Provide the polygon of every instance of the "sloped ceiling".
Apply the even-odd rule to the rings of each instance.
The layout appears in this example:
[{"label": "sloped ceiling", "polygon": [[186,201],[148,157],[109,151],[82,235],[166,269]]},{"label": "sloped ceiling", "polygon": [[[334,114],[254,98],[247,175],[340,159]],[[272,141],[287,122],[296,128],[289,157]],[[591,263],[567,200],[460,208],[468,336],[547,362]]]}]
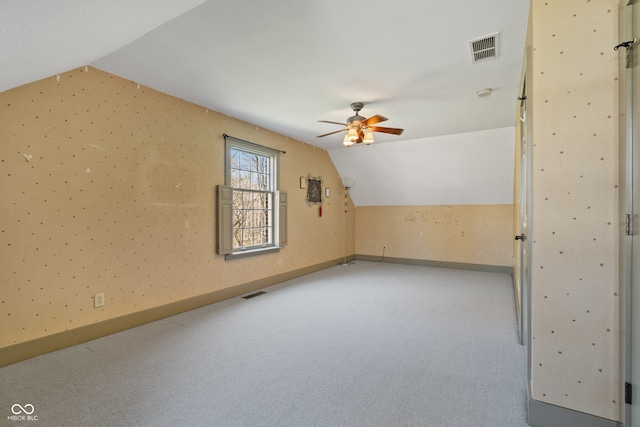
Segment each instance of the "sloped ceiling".
[{"label": "sloped ceiling", "polygon": [[[410,140],[330,151],[333,162],[342,173],[343,182],[351,187],[350,194],[358,194],[359,205],[377,206],[479,204],[511,204],[513,199],[514,132],[512,127],[479,131],[468,134],[456,134]],[[362,165],[353,169],[352,164]]]},{"label": "sloped ceiling", "polygon": [[[4,0],[0,5],[0,92],[87,64],[149,87],[328,150],[342,178],[357,181],[350,194],[357,205],[503,203],[511,203],[515,112],[529,3],[525,0],[466,0],[454,2],[425,0],[276,1],[172,0]],[[378,134],[373,146],[342,147],[343,134],[315,137],[341,128],[318,120],[343,122],[353,114],[348,105],[355,101],[364,102],[363,117],[380,114],[390,119],[379,125],[406,129],[402,136]],[[498,59],[472,64],[468,41],[499,32],[500,46]],[[459,182],[479,174],[487,175],[470,195]],[[488,86],[494,90],[490,97],[479,98],[475,92]],[[420,168],[415,159],[422,159],[436,167]],[[509,179],[505,186],[489,185]]]},{"label": "sloped ceiling", "polygon": [[0,86],[0,92],[75,68],[87,65],[127,45],[145,34],[198,5],[206,0],[183,0],[179,2],[170,0],[3,0],[0,4]]}]

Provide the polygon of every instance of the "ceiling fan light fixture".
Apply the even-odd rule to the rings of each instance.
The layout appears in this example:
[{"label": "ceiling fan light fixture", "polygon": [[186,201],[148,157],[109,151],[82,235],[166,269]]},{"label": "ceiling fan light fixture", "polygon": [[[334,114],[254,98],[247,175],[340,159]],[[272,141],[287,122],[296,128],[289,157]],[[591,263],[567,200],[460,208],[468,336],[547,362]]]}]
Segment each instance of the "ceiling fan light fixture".
[{"label": "ceiling fan light fixture", "polygon": [[367,145],[373,144],[374,140],[373,132],[378,132],[396,135],[401,135],[405,129],[397,128],[374,126],[389,119],[385,117],[377,114],[367,118],[362,117],[358,113],[362,108],[364,104],[360,102],[351,103],[351,107],[356,114],[350,117],[343,123],[332,121],[320,120],[319,122],[334,124],[345,126],[342,129],[317,136],[318,138],[348,131],[343,140],[343,145],[347,147],[363,142]]},{"label": "ceiling fan light fixture", "polygon": [[349,139],[352,143],[355,142],[359,138],[357,130],[355,127],[351,127],[349,130],[347,136],[346,134],[346,139]]},{"label": "ceiling fan light fixture", "polygon": [[373,132],[370,128],[366,128],[368,129],[365,129],[363,142],[368,145],[369,145],[374,142],[374,139]]},{"label": "ceiling fan light fixture", "polygon": [[343,140],[343,145],[346,145],[344,146],[349,147],[353,145],[354,143],[354,141],[350,139],[348,133]]}]

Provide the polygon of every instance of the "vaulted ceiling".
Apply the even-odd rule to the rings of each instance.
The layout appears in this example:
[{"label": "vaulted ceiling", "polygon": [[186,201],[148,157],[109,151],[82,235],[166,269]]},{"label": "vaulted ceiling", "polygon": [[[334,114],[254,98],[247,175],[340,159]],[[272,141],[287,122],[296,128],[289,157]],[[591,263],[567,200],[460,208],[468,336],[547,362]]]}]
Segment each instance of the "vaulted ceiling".
[{"label": "vaulted ceiling", "polygon": [[[442,1],[428,0],[315,0],[240,1],[222,0],[5,0],[0,5],[0,92],[87,64],[141,84],[327,150],[344,180],[355,184],[351,194],[356,205],[511,203],[515,116],[529,0]],[[319,139],[315,136],[342,129],[319,119],[342,123],[354,113],[348,106],[356,100],[365,103],[361,116],[380,114],[390,119],[379,125],[406,129],[401,136],[375,133],[376,142],[370,146],[342,147],[343,132]],[[472,63],[469,41],[498,32],[498,58]],[[490,97],[477,97],[478,89],[493,88]]]}]

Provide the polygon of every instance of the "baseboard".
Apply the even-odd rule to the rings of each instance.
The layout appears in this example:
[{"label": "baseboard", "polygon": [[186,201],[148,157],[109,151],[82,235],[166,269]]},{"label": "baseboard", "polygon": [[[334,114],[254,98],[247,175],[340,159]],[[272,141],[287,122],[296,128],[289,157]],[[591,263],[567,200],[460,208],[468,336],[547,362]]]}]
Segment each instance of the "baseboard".
[{"label": "baseboard", "polygon": [[121,316],[16,344],[0,348],[0,367],[5,366],[47,353],[75,345],[138,326],[210,304],[258,290],[266,287],[338,265],[344,260],[341,258],[250,282],[229,288],[189,298],[164,305]]},{"label": "baseboard", "polygon": [[528,398],[528,424],[532,427],[565,427],[569,426],[592,427],[619,427],[622,425],[615,421],[603,418],[577,411],[553,405]]},{"label": "baseboard", "polygon": [[427,266],[434,267],[460,269],[467,270],[493,272],[513,274],[513,266],[500,266],[480,264],[461,263],[453,262],[437,261],[405,258],[383,257],[359,254],[355,254],[355,260],[382,262],[402,264]]}]

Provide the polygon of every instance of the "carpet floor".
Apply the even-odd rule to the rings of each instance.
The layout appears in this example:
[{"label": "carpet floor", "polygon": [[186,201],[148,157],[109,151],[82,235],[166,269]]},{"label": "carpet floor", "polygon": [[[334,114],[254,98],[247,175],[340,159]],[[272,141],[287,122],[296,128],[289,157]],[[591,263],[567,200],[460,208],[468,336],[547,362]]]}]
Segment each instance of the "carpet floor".
[{"label": "carpet floor", "polygon": [[266,293],[247,300],[237,297],[22,362],[0,369],[0,425],[26,425],[9,419],[13,404],[30,404],[38,420],[35,426],[353,426],[526,427],[526,371],[525,348],[519,345],[511,276],[506,274],[358,261],[350,266],[338,266],[265,288]]}]

